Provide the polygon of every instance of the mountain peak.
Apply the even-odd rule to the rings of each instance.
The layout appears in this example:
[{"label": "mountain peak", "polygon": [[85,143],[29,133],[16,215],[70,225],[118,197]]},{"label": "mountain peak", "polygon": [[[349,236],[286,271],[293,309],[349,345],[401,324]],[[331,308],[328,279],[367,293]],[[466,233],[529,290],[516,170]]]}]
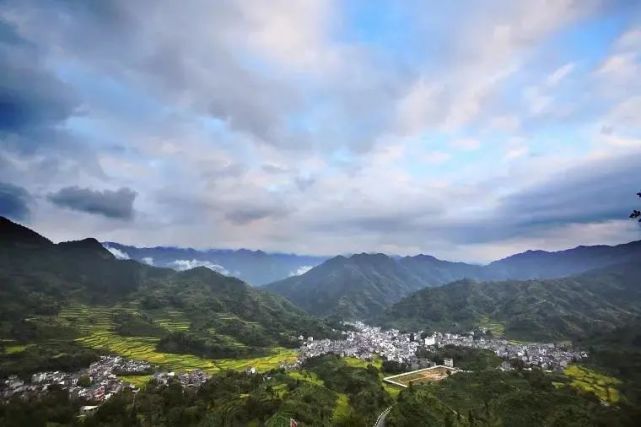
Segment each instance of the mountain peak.
[{"label": "mountain peak", "polygon": [[0,245],[21,246],[38,246],[47,247],[53,245],[52,242],[39,234],[26,227],[12,221],[5,217],[0,216]]},{"label": "mountain peak", "polygon": [[81,251],[84,253],[91,253],[95,255],[99,255],[104,258],[115,258],[99,241],[94,238],[85,238],[85,239],[74,241],[61,242],[57,245],[60,249],[72,251]]}]

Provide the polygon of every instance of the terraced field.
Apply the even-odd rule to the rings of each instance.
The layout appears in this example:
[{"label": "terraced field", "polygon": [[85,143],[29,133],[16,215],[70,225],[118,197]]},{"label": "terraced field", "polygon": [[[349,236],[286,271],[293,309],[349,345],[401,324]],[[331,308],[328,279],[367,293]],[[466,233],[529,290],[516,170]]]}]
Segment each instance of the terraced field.
[{"label": "terraced field", "polygon": [[576,365],[571,365],[564,370],[564,374],[571,379],[570,385],[582,391],[595,394],[601,400],[609,404],[617,403],[620,399],[619,390],[615,387],[622,382],[616,378],[608,376],[582,366]]},{"label": "terraced field", "polygon": [[[296,350],[275,347],[273,354],[262,357],[242,359],[208,359],[192,355],[167,353],[155,350],[159,339],[156,337],[138,337],[122,336],[114,333],[112,317],[118,310],[137,314],[137,307],[91,307],[80,305],[74,305],[61,310],[57,320],[77,327],[83,335],[75,340],[84,346],[116,354],[136,360],[143,360],[170,370],[179,371],[186,371],[198,369],[211,373],[224,369],[243,370],[253,367],[260,371],[266,371],[277,367],[284,362],[292,362],[296,360]],[[155,323],[170,331],[185,331],[189,329],[190,323],[182,312],[177,311],[149,312]]]},{"label": "terraced field", "polygon": [[503,336],[505,331],[505,327],[502,323],[493,321],[487,316],[483,316],[480,321],[479,327],[486,328],[492,333],[492,335],[496,337]]}]

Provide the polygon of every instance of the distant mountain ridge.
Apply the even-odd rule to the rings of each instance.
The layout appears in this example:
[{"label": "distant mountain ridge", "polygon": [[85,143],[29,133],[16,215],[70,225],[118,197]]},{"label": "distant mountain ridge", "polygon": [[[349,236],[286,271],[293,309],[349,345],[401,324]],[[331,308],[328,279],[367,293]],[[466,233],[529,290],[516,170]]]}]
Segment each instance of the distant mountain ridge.
[{"label": "distant mountain ridge", "polygon": [[624,327],[641,315],[641,257],[635,260],[598,269],[568,278],[518,281],[514,280],[480,283],[465,279],[435,288],[426,288],[409,295],[385,310],[374,322],[388,327],[435,330],[466,331],[482,325],[500,325],[508,338],[536,341],[578,339]]},{"label": "distant mountain ridge", "polygon": [[486,266],[440,260],[432,256],[422,255],[395,258],[382,254],[358,254],[348,258],[341,256],[335,257],[299,276],[292,277],[269,284],[265,289],[283,296],[308,312],[316,315],[360,319],[371,317],[412,292],[428,287],[435,287],[463,279],[471,279],[476,281],[546,279],[566,277],[582,273],[594,269],[641,259],[641,240],[616,246],[583,246],[558,252],[530,251],[514,255],[491,263]]},{"label": "distant mountain ridge", "polygon": [[156,266],[182,270],[186,268],[197,266],[204,266],[227,275],[238,277],[252,285],[259,286],[294,275],[300,274],[321,263],[327,259],[326,257],[279,253],[269,253],[259,250],[240,249],[236,250],[226,249],[212,249],[200,250],[188,248],[158,246],[154,247],[138,247],[125,245],[113,242],[103,242],[103,245],[118,255]]}]

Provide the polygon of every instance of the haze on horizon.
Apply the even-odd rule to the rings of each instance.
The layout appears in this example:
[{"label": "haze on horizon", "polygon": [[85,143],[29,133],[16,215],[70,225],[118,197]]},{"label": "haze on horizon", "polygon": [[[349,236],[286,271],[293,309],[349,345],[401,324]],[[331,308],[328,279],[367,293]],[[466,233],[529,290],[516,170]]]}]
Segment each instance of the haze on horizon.
[{"label": "haze on horizon", "polygon": [[617,244],[641,238],[638,226],[626,218],[637,203],[635,195],[641,188],[641,3],[629,0],[559,0],[418,2],[366,1],[139,1],[69,2],[57,0],[6,0],[0,9],[0,213],[31,227],[58,241],[90,236],[139,246],[174,245],[189,247],[244,248],[323,255],[363,252],[401,254],[427,253],[446,259],[484,262],[527,249],[562,249],[584,244]]}]

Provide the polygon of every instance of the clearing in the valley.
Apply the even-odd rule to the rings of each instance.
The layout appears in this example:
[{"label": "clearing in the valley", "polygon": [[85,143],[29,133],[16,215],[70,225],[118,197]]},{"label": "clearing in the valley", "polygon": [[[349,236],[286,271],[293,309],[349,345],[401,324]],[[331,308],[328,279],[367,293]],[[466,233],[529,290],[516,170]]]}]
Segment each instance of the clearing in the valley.
[{"label": "clearing in the valley", "polygon": [[406,388],[411,384],[409,383],[418,384],[428,382],[440,381],[452,374],[458,372],[458,369],[439,365],[433,367],[421,369],[396,375],[391,376],[384,378],[385,382]]}]

